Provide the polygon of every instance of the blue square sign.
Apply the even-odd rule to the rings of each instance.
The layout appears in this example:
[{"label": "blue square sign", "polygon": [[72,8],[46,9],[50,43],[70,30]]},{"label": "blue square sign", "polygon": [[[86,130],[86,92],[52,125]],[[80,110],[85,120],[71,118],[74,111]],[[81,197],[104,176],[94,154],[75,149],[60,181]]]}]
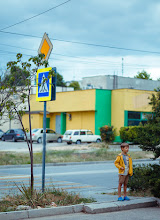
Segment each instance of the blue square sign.
[{"label": "blue square sign", "polygon": [[52,68],[50,66],[49,68],[39,69],[37,72],[37,86],[36,97],[36,101],[50,101],[52,98],[52,77],[48,77],[49,73],[49,72]]}]

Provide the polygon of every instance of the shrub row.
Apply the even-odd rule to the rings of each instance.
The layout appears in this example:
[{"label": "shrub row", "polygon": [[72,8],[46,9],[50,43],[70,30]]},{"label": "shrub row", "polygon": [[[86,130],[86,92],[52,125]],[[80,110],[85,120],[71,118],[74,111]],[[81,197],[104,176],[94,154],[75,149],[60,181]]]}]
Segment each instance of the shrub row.
[{"label": "shrub row", "polygon": [[143,128],[143,126],[131,126],[127,127],[121,127],[120,130],[120,137],[123,143],[124,142],[131,142],[135,144],[139,144],[139,136]]},{"label": "shrub row", "polygon": [[151,164],[147,165],[138,165],[134,166],[134,175],[129,179],[128,186],[131,191],[145,191],[150,190],[153,195],[154,196],[160,198],[160,165],[154,164]]}]

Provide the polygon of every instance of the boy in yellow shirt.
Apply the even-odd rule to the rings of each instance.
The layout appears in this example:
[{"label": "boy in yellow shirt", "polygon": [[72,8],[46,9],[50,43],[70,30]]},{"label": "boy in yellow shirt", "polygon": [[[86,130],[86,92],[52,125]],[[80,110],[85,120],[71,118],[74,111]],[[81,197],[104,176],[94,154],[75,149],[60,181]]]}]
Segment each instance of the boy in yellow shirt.
[{"label": "boy in yellow shirt", "polygon": [[[128,153],[129,149],[129,144],[125,143],[122,143],[121,145],[121,149],[122,151],[117,157],[114,163],[115,165],[119,170],[119,177],[118,194],[118,201],[130,200],[127,196],[127,185],[129,176],[132,176],[133,174],[132,159]],[[121,196],[121,188],[123,184],[124,186],[124,200]]]}]

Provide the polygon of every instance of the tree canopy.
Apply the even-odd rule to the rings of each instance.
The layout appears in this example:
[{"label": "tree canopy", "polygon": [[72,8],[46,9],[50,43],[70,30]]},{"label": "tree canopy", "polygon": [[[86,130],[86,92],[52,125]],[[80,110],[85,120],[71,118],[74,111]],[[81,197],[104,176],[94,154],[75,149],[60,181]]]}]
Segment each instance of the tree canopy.
[{"label": "tree canopy", "polygon": [[137,73],[137,74],[134,78],[144,79],[148,80],[152,80],[153,79],[149,76],[152,74],[148,74],[145,70],[142,71]]},{"label": "tree canopy", "polygon": [[80,86],[78,81],[72,81],[69,85],[69,87],[73,87],[75,91],[76,90],[81,90]]},{"label": "tree canopy", "polygon": [[66,87],[66,84],[64,80],[62,75],[58,73],[57,74],[57,80],[56,84],[57,86]]},{"label": "tree canopy", "polygon": [[153,95],[149,98],[150,100],[149,104],[153,107],[152,108],[153,114],[150,114],[150,117],[148,118],[148,122],[143,126],[140,133],[139,134],[139,143],[141,144],[141,148],[144,150],[153,152],[155,156],[155,158],[158,158],[160,155],[160,116],[160,89],[158,88],[159,89],[155,90],[156,93],[151,94]]},{"label": "tree canopy", "polygon": [[25,86],[26,84],[26,80],[30,75],[29,71],[23,69],[18,66],[12,66],[10,69],[10,73],[5,75],[3,79],[3,83],[6,84],[10,85],[11,86],[15,85],[18,86]]}]

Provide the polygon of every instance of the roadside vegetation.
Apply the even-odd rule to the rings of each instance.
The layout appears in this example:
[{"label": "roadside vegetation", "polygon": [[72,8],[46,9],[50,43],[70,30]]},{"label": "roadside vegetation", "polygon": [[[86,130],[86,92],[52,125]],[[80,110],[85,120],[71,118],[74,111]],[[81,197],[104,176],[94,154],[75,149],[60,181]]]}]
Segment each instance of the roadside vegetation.
[{"label": "roadside vegetation", "polygon": [[32,209],[49,208],[53,207],[62,206],[73,205],[83,203],[88,203],[97,202],[92,198],[81,198],[78,194],[70,193],[66,191],[58,189],[55,189],[54,186],[52,188],[46,189],[44,193],[40,190],[33,189],[33,193],[31,197],[31,191],[30,187],[25,187],[25,185],[20,186],[22,187],[18,187],[20,193],[13,195],[9,195],[4,198],[0,201],[0,212],[4,212],[22,210]]},{"label": "roadside vegetation", "polygon": [[[95,149],[94,151],[88,152],[83,151],[83,153],[79,153],[81,152],[77,150],[71,150],[47,151],[46,154],[46,163],[50,163],[71,162],[77,162],[94,161],[98,161],[115,160],[116,156],[122,151],[109,151],[107,148],[103,147],[104,148]],[[13,165],[26,164],[30,164],[30,158],[29,153],[16,153],[4,152],[0,152],[0,165]],[[152,158],[153,156],[153,152],[135,151],[130,153],[133,159],[137,159]],[[35,153],[34,152],[33,157],[34,164],[41,164],[42,162],[42,153]]]},{"label": "roadside vegetation", "polygon": [[[146,165],[142,164],[144,165],[137,165],[133,167],[133,176],[129,178],[128,186],[127,186],[129,189],[128,194],[129,196],[144,197],[150,197],[154,196],[155,197],[160,198],[160,165],[158,164],[150,164]],[[115,193],[108,193],[106,194],[118,195],[118,192],[113,192]]]}]

